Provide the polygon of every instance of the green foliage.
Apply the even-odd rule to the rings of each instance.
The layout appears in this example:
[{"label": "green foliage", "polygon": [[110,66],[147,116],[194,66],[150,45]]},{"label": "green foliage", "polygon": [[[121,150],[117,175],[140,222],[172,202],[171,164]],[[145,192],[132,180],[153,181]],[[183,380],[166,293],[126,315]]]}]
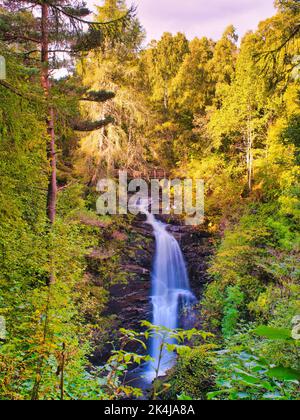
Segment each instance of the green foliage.
[{"label": "green foliage", "polygon": [[170,385],[170,389],[168,393],[169,398],[175,399],[177,395],[187,395],[192,399],[197,399],[201,400],[206,399],[206,394],[213,385],[213,374],[214,372],[212,358],[212,352],[213,346],[209,345],[195,346],[192,350],[180,356],[177,363],[172,372],[169,381]]},{"label": "green foliage", "polygon": [[172,106],[176,111],[180,110],[187,113],[194,113],[201,112],[208,104],[209,106],[211,83],[208,65],[213,55],[213,45],[212,41],[205,38],[200,39],[196,38],[189,43],[189,53],[185,56],[181,65],[172,82],[171,89],[171,102]]},{"label": "green foliage", "polygon": [[244,300],[244,295],[240,290],[239,286],[229,286],[226,291],[226,298],[224,302],[224,316],[222,322],[222,331],[224,338],[229,338],[235,333],[239,318],[240,314],[239,310]]},{"label": "green foliage", "polygon": [[153,41],[149,48],[146,52],[144,58],[149,76],[150,86],[152,94],[151,100],[160,104],[160,108],[167,111],[169,107],[169,93],[172,80],[177,74],[180,67],[185,57],[189,50],[188,42],[184,34],[179,33],[173,37],[171,33],[164,33],[160,41],[158,42]]},{"label": "green foliage", "polygon": [[[45,216],[49,168],[47,148],[46,108],[35,63],[37,52],[23,53],[35,49],[27,38],[36,37],[37,19],[30,11],[19,11],[14,2],[6,2],[7,11],[0,10],[1,54],[6,57],[8,80],[0,85],[0,315],[6,321],[7,334],[0,337],[0,399],[25,400],[32,399],[37,382],[40,399],[94,399],[139,398],[142,392],[125,383],[123,378],[132,367],[149,361],[149,357],[127,351],[127,344],[138,344],[147,352],[146,340],[155,335],[161,339],[161,350],[177,353],[178,361],[164,384],[159,378],[159,360],[153,392],[154,398],[256,400],[294,400],[299,398],[299,318],[300,311],[299,260],[300,238],[299,138],[300,134],[299,69],[299,1],[277,0],[278,14],[260,23],[257,31],[246,34],[238,49],[235,29],[230,25],[217,43],[205,37],[188,41],[184,34],[165,34],[140,52],[144,34],[138,19],[128,19],[114,29],[106,24],[101,32],[93,29],[99,22],[119,18],[128,11],[124,0],[106,0],[99,9],[95,24],[75,42],[77,50],[89,51],[101,43],[104,48],[86,54],[76,65],[75,74],[60,81],[52,80],[51,101],[55,106],[59,190],[56,223],[50,230]],[[122,337],[104,367],[96,368],[89,363],[95,346],[102,349],[112,337],[118,321],[104,314],[112,284],[127,281],[127,274],[119,270],[126,240],[112,235],[117,227],[128,229],[127,222],[118,218],[99,218],[94,214],[95,192],[92,187],[100,176],[121,167],[142,173],[153,166],[161,166],[183,177],[199,178],[205,181],[207,228],[215,233],[220,232],[219,243],[210,265],[211,280],[203,294],[201,320],[217,336],[194,329],[170,331],[144,322],[140,332],[120,330]],[[55,39],[63,49],[76,39],[81,25],[75,20],[70,33],[61,14],[57,12]],[[78,139],[72,128],[82,116],[100,129]],[[65,12],[86,16],[86,8],[74,8],[62,1]],[[223,350],[214,352],[216,344]],[[9,38],[11,45],[2,45]],[[54,281],[49,285],[50,272]]]},{"label": "green foliage", "polygon": [[[111,174],[117,168],[123,169],[128,168],[139,170],[143,169],[145,164],[145,142],[144,133],[147,122],[145,100],[136,87],[138,72],[137,49],[139,49],[143,38],[143,31],[136,19],[124,32],[125,40],[121,43],[113,43],[109,48],[92,52],[84,59],[77,63],[77,71],[80,77],[80,81],[88,92],[88,97],[95,96],[95,92],[106,90],[112,94],[107,101],[101,103],[98,99],[96,102],[86,101],[82,102],[80,108],[82,118],[89,120],[96,120],[110,118],[110,124],[106,125],[81,136],[80,144],[75,157],[75,173],[88,183],[95,184],[98,179],[105,174]],[[125,2],[121,2],[121,9],[116,8],[115,1],[98,8],[99,12],[97,19],[104,20],[110,19],[112,15],[116,17],[124,10]]]},{"label": "green foliage", "polygon": [[[88,267],[86,257],[96,245],[106,246],[106,238],[98,233],[102,226],[109,228],[109,224],[102,223],[93,212],[87,210],[89,203],[85,199],[86,188],[70,174],[70,158],[74,144],[74,135],[61,116],[69,116],[73,109],[68,109],[70,101],[58,101],[61,112],[57,130],[61,143],[59,175],[61,182],[70,182],[59,189],[56,224],[50,232],[45,216],[48,172],[47,152],[46,148],[47,138],[44,107],[40,100],[38,83],[32,75],[24,77],[25,69],[21,62],[9,55],[7,59],[9,83],[18,87],[20,95],[0,85],[0,165],[1,169],[0,182],[0,261],[0,315],[5,319],[7,332],[0,345],[0,399],[25,400],[32,399],[34,384],[39,383],[38,399],[103,399],[107,397],[98,377],[91,373],[88,358],[92,353],[93,333],[97,327],[104,336],[109,320],[101,316],[108,299],[108,289],[112,280],[116,281],[116,261],[103,267],[104,286],[98,288],[84,277]],[[55,282],[48,287],[49,272],[54,274]]]},{"label": "green foliage", "polygon": [[[297,391],[300,381],[300,370],[299,359],[297,355],[299,348],[299,341],[292,340],[290,330],[264,326],[260,326],[251,331],[245,327],[228,341],[226,349],[216,353],[216,358],[214,362],[216,366],[216,385],[221,389],[208,393],[208,398],[212,400],[217,399],[226,399],[235,400],[239,399],[254,400],[294,400],[297,395]],[[290,347],[295,356],[289,362],[285,361],[285,365],[274,365],[276,362],[273,343],[280,339],[284,346],[281,351],[288,351]],[[257,340],[255,336],[265,337],[269,340]],[[266,344],[269,349],[267,352],[262,351],[266,348]],[[287,363],[292,363],[292,367],[287,365]]]},{"label": "green foliage", "polygon": [[290,10],[294,12],[298,12],[299,10],[300,5],[299,4],[299,0],[276,0],[275,5],[279,8],[283,9],[284,10]]},{"label": "green foliage", "polygon": [[[270,34],[268,40],[275,47],[280,36],[284,36],[283,15],[261,24],[257,33],[245,37],[237,60],[235,77],[229,87],[222,92],[221,102],[213,113],[207,128],[217,150],[205,156],[200,163],[190,165],[189,173],[203,174],[210,184],[207,188],[207,207],[212,229],[218,224],[225,232],[211,264],[210,271],[214,281],[207,286],[203,302],[203,314],[212,329],[222,331],[223,350],[217,353],[215,364],[217,390],[208,394],[208,399],[245,399],[252,400],[277,399],[292,400],[297,398],[299,362],[297,344],[292,340],[291,323],[299,313],[299,180],[297,126],[299,107],[299,85],[290,80],[287,84],[272,86],[274,75],[268,67],[260,69],[263,63],[257,60],[262,30],[269,32],[271,23],[275,24],[277,41]],[[287,68],[278,57],[276,76],[284,78]],[[226,175],[231,180],[221,189],[215,189],[217,180]],[[248,179],[243,175],[241,153],[246,153],[247,162]],[[233,185],[240,188],[241,195],[231,195]],[[213,172],[211,162],[219,162],[216,167],[219,171]],[[225,166],[226,158],[232,166]],[[247,181],[251,188],[244,187]],[[289,47],[292,55],[294,46]]]},{"label": "green foliage", "polygon": [[287,329],[274,328],[265,326],[258,326],[254,331],[254,333],[262,337],[275,340],[284,340],[291,339],[291,331]]},{"label": "green foliage", "polygon": [[253,315],[258,314],[266,298],[268,302],[267,311],[270,306],[280,302],[283,296],[288,296],[291,302],[295,302],[297,298],[298,258],[297,254],[298,240],[298,234],[291,219],[274,217],[274,207],[269,205],[261,205],[258,209],[252,210],[249,215],[243,217],[240,222],[232,231],[228,231],[213,261],[210,271],[217,281],[209,285],[207,289],[204,301],[204,309],[210,319],[212,316],[214,325],[219,325],[225,312],[226,292],[227,285],[238,287],[244,295],[245,299],[244,303],[246,311],[242,314],[244,319],[248,319]]},{"label": "green foliage", "polygon": [[[108,37],[105,41],[105,49],[108,51],[113,51],[121,58],[125,60],[128,59],[128,55],[138,51],[145,36],[145,33],[138,19],[134,17],[128,22],[126,26],[123,25],[122,32],[117,39],[113,39],[113,37]],[[129,11],[125,0],[106,0],[102,6],[97,6],[97,16],[96,20],[100,22],[106,22],[121,18],[123,16]]]},{"label": "green foliage", "polygon": [[177,396],[177,399],[181,401],[187,401],[192,400],[194,399],[190,397],[185,394],[181,394]]},{"label": "green foliage", "polygon": [[247,352],[232,351],[228,350],[224,353],[220,352],[215,360],[217,373],[216,384],[220,390],[209,392],[207,396],[209,400],[292,400],[296,399],[299,376],[299,372],[283,368],[270,368],[270,364],[265,360]]}]

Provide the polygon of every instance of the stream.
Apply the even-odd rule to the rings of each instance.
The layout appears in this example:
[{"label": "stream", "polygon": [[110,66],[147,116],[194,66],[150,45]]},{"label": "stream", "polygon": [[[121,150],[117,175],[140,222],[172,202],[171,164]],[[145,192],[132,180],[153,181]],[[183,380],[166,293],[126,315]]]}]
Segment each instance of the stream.
[{"label": "stream", "polygon": [[[209,261],[213,251],[214,240],[206,230],[183,225],[180,219],[173,215],[164,217],[151,215],[146,208],[142,210],[131,223],[131,229],[129,233],[120,231],[119,235],[123,234],[126,241],[122,248],[122,258],[118,266],[120,271],[126,274],[126,282],[116,282],[110,289],[110,297],[105,315],[111,317],[111,343],[115,338],[115,333],[120,327],[130,330],[139,331],[143,320],[171,329],[176,328],[190,329],[194,327],[201,329],[201,321],[196,310],[189,310],[193,304],[201,299],[203,289],[209,280],[208,271]],[[154,362],[131,370],[127,375],[126,381],[129,385],[148,390],[159,367],[159,376],[163,376],[168,369],[174,365],[176,358],[175,354],[163,352],[160,362],[159,358],[160,339],[154,337],[148,344],[148,354],[154,358]],[[103,345],[101,339],[95,337],[99,343],[91,360],[94,365],[100,365],[107,360],[112,349],[111,345]],[[89,275],[94,279],[95,284],[101,285],[101,277],[95,269],[98,265],[96,256],[91,259]],[[137,343],[133,342],[128,344],[127,351],[144,355],[144,348]],[[98,336],[101,337],[101,329]]]},{"label": "stream", "polygon": [[[193,323],[192,307],[196,303],[196,299],[190,288],[189,280],[185,261],[181,249],[177,240],[167,230],[167,225],[158,220],[147,210],[143,207],[143,212],[147,217],[147,223],[153,227],[156,245],[154,260],[151,276],[152,282],[152,290],[150,298],[152,307],[152,324],[156,326],[172,330],[182,326],[191,327]],[[175,343],[174,339],[166,338],[163,336],[168,334],[163,331],[154,334],[150,343],[150,355],[154,361],[148,364],[145,369],[145,375],[148,380],[152,380],[157,376],[163,376],[167,370],[171,368],[175,360],[175,355],[162,348],[162,343]]]}]

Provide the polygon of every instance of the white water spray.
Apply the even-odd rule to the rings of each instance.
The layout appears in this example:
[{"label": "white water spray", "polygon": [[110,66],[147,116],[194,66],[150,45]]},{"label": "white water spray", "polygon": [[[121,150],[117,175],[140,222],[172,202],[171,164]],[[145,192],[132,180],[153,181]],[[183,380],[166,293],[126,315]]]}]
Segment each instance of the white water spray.
[{"label": "white water spray", "polygon": [[[153,309],[153,325],[165,327],[173,330],[179,327],[180,313],[184,308],[189,315],[189,310],[196,299],[190,289],[189,281],[185,262],[179,245],[177,241],[171,234],[166,231],[168,226],[157,220],[144,206],[141,211],[147,215],[147,223],[153,226],[156,242],[156,250],[154,264],[152,274],[152,294],[151,298]],[[157,375],[162,376],[174,363],[174,355],[165,350],[161,352],[162,337],[156,335],[151,339],[150,352],[150,356],[155,360],[147,366],[147,377],[152,379]],[[170,338],[166,342],[171,343]]]}]

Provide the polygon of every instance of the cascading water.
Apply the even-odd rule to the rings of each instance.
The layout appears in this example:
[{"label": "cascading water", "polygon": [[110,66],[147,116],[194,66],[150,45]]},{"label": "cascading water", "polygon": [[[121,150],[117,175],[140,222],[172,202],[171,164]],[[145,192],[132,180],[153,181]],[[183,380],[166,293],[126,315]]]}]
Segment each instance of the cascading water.
[{"label": "cascading water", "polygon": [[[167,226],[156,219],[153,215],[143,208],[143,212],[147,215],[147,223],[151,224],[153,228],[156,241],[156,250],[154,264],[152,274],[152,296],[151,296],[153,311],[153,325],[165,327],[168,329],[175,329],[179,327],[180,315],[184,309],[189,317],[189,315],[192,304],[195,303],[195,298],[190,289],[189,281],[185,262],[179,245],[177,241],[171,234],[167,232]],[[161,376],[174,364],[174,355],[165,350],[161,351],[162,337],[156,334],[151,338],[150,352],[150,356],[155,360],[146,367],[146,376],[153,379],[157,375]],[[167,342],[172,343],[172,339],[167,339]]]}]

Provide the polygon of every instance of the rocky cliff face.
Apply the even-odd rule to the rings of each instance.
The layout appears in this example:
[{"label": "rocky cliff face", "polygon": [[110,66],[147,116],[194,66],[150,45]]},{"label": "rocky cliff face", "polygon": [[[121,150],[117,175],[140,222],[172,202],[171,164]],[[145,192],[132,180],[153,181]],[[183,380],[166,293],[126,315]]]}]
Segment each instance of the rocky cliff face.
[{"label": "rocky cliff face", "polygon": [[127,283],[114,285],[110,290],[110,301],[108,307],[108,313],[116,315],[119,325],[127,329],[139,330],[140,326],[140,321],[151,319],[151,306],[149,302],[149,296],[151,292],[151,271],[152,261],[155,251],[155,243],[150,226],[140,221],[135,221],[132,226],[132,231],[129,237],[121,259],[122,270],[127,273]]}]

